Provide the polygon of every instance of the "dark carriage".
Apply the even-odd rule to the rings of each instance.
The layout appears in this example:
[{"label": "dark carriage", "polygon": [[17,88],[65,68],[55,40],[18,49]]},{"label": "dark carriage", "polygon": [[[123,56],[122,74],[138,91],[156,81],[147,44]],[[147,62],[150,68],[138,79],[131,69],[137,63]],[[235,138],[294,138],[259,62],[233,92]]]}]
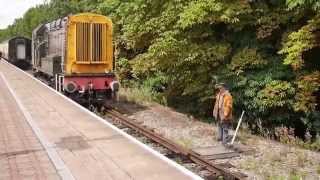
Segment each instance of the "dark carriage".
[{"label": "dark carriage", "polygon": [[23,37],[14,37],[8,41],[8,61],[18,67],[24,70],[26,70],[30,68],[31,66],[32,55],[31,46],[31,40],[27,38]]}]

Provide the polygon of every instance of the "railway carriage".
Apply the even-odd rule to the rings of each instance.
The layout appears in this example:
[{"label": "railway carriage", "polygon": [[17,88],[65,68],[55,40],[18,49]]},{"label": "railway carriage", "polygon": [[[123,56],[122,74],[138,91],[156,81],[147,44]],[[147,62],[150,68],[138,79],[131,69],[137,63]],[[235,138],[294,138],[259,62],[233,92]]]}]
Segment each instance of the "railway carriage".
[{"label": "railway carriage", "polygon": [[31,65],[31,58],[32,60],[31,53],[31,40],[25,37],[21,37],[19,36],[11,39],[0,44],[0,51],[3,58],[7,60],[7,61],[24,70],[30,69]]},{"label": "railway carriage", "polygon": [[49,23],[38,26],[33,32],[32,39],[32,46],[33,58],[32,62],[35,76],[42,75],[47,77],[56,90],[60,91],[81,104],[87,105],[90,107],[102,107],[107,100],[115,99],[119,88],[119,84],[114,73],[114,64],[112,38],[112,23],[110,19],[101,15],[89,13],[83,13],[65,17]]}]

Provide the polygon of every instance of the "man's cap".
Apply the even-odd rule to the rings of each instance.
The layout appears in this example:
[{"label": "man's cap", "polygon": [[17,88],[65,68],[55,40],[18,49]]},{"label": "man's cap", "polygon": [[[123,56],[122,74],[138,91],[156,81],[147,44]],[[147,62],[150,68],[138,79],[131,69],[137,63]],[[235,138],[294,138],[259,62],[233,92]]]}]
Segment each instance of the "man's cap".
[{"label": "man's cap", "polygon": [[223,88],[227,89],[227,85],[224,83],[219,83],[215,84],[215,89],[219,89]]}]

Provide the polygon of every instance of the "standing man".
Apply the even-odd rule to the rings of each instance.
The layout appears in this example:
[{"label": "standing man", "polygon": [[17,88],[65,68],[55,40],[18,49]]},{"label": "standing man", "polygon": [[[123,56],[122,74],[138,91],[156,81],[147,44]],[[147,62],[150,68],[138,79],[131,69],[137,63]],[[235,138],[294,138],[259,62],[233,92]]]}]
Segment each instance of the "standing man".
[{"label": "standing man", "polygon": [[232,123],[232,109],[233,99],[225,84],[218,84],[215,86],[218,91],[218,94],[216,95],[216,99],[213,111],[213,115],[218,122],[218,141],[222,141],[223,144],[226,144],[228,140],[228,132],[231,127]]}]

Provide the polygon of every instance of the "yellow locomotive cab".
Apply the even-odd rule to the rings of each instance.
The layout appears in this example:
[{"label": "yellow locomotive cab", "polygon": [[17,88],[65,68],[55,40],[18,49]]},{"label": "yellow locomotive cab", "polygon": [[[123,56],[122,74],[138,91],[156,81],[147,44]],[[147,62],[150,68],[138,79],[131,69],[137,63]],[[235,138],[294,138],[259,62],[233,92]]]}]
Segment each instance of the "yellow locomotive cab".
[{"label": "yellow locomotive cab", "polygon": [[85,13],[69,16],[66,40],[67,44],[67,48],[65,66],[65,75],[78,74],[82,74],[86,73],[90,74],[93,72],[98,73],[102,73],[111,72],[113,68],[113,57],[112,34],[112,21],[108,18],[104,16],[90,13]]}]

